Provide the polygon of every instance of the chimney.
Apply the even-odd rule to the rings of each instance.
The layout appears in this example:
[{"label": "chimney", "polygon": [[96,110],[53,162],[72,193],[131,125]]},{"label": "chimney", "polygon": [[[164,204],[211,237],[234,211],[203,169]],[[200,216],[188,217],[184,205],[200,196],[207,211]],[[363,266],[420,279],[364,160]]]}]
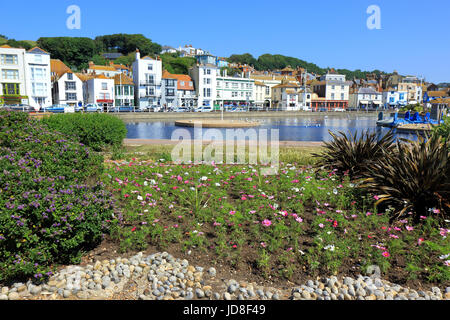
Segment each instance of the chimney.
[{"label": "chimney", "polygon": [[93,61],[89,61],[89,67],[90,69],[93,65],[94,67],[94,65]]},{"label": "chimney", "polygon": [[136,60],[139,60],[140,58],[140,53],[139,49],[136,49]]}]

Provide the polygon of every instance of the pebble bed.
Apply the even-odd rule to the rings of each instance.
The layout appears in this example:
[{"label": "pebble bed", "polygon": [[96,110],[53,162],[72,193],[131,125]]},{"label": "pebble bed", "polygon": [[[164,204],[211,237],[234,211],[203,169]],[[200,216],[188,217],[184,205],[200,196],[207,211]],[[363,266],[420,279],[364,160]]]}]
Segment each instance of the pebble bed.
[{"label": "pebble bed", "polygon": [[[217,279],[216,274],[216,269],[190,265],[188,261],[175,258],[166,252],[145,256],[142,252],[130,258],[121,258],[99,261],[83,267],[79,266],[68,266],[51,277],[46,284],[36,285],[29,281],[25,283],[16,283],[10,287],[1,287],[0,300],[17,300],[104,299],[172,300],[191,300],[196,299],[219,300],[378,300],[450,300],[450,287],[443,289],[434,286],[431,291],[418,291],[402,287],[377,278],[362,276],[355,278],[346,277],[339,279],[335,277],[308,280],[305,284],[288,289],[266,287],[251,283],[241,281]],[[127,296],[122,294],[128,292]]]}]

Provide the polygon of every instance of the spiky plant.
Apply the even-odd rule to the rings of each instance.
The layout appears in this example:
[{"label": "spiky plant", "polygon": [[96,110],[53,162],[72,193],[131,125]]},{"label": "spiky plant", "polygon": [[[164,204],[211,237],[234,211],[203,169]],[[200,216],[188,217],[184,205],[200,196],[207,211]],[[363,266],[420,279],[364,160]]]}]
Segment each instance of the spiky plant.
[{"label": "spiky plant", "polygon": [[369,163],[378,159],[385,153],[390,153],[393,149],[394,134],[392,130],[378,140],[377,134],[364,131],[359,138],[357,132],[347,135],[340,131],[338,136],[329,131],[334,140],[325,143],[323,153],[312,155],[318,159],[316,166],[318,169],[333,170],[337,169],[337,173],[342,175],[347,171],[351,179],[359,179],[367,169]]},{"label": "spiky plant", "polygon": [[445,141],[440,136],[434,135],[429,138],[419,137],[417,141],[397,141],[394,152],[385,152],[379,160],[370,164],[363,185],[380,198],[375,205],[389,205],[396,209],[392,212],[391,221],[407,216],[410,211],[413,215],[413,219],[416,223],[420,221],[420,216],[428,216],[433,215],[443,219],[450,216],[450,174],[449,141]]}]

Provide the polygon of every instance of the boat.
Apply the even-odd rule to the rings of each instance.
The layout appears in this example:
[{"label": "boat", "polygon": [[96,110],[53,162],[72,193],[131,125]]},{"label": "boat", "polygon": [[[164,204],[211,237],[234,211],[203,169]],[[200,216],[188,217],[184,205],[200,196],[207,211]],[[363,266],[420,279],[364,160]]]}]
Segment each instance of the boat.
[{"label": "boat", "polygon": [[[417,111],[411,116],[410,110],[405,113],[404,118],[398,118],[398,113],[395,113],[393,118],[385,119],[384,120],[382,111],[380,112],[378,117],[377,126],[380,126],[394,128],[408,124],[414,124],[421,125],[425,124],[438,125],[443,123],[443,120],[439,121],[431,118],[430,114],[431,113],[427,112],[423,119]],[[441,115],[441,119],[443,118]]]}]

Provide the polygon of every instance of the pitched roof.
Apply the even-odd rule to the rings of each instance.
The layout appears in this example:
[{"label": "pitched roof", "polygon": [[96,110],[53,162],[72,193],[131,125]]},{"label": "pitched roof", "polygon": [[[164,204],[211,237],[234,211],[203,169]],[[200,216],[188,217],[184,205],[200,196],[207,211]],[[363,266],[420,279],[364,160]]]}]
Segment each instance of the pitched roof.
[{"label": "pitched roof", "polygon": [[58,79],[59,78],[62,77],[64,74],[68,72],[72,72],[70,68],[66,65],[61,60],[57,59],[50,59],[51,74],[52,73],[54,73]]},{"label": "pitched roof", "polygon": [[300,86],[296,84],[291,82],[286,82],[288,83],[282,83],[275,86],[272,88],[300,88]]},{"label": "pitched roof", "polygon": [[0,47],[1,48],[12,48],[12,47],[6,44],[5,44],[1,46]]},{"label": "pitched roof", "polygon": [[180,74],[173,74],[169,73],[166,69],[165,71],[164,69],[162,77],[164,79],[173,79],[177,80],[177,89],[180,90],[195,90],[193,84],[192,78],[188,75]]},{"label": "pitched roof", "polygon": [[448,92],[444,91],[428,91],[428,96],[431,97],[445,97],[449,95]]},{"label": "pitched roof", "polygon": [[89,68],[87,68],[91,70],[108,71],[117,71],[115,67],[111,66],[103,66],[99,65],[89,64]]},{"label": "pitched roof", "polygon": [[115,84],[120,85],[134,85],[134,83],[132,79],[124,74],[118,74],[114,76],[114,78]]},{"label": "pitched roof", "polygon": [[49,53],[42,49],[38,47],[34,47],[27,51],[29,53],[44,54],[49,54]]}]

